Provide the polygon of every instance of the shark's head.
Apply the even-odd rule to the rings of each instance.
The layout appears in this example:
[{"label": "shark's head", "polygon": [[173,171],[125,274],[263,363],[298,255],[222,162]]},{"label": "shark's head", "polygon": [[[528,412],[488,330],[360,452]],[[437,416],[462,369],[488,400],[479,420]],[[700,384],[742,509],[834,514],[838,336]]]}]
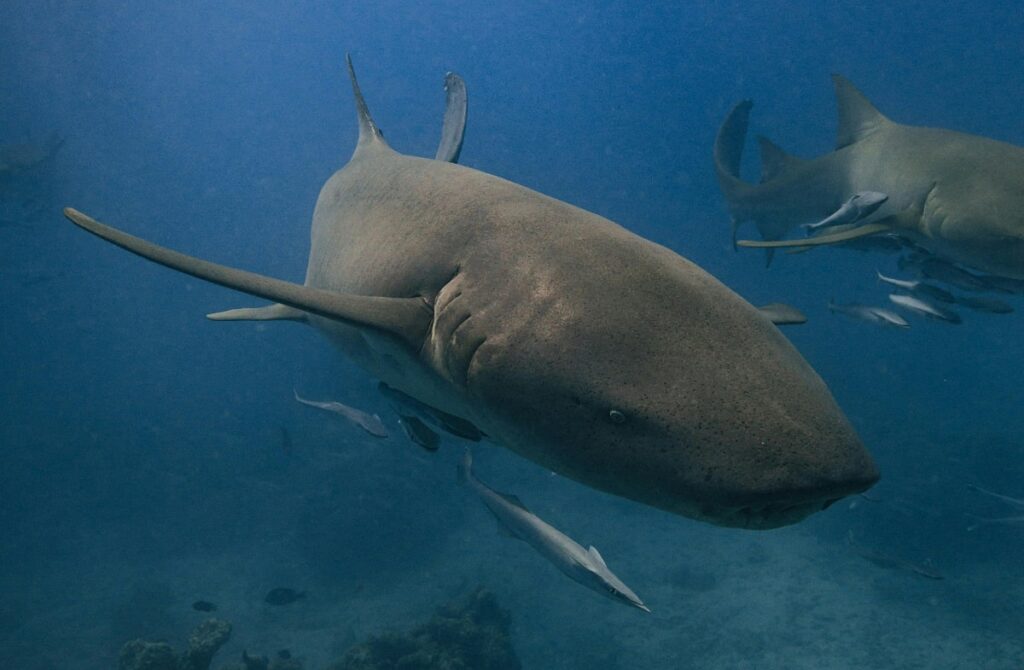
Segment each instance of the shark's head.
[{"label": "shark's head", "polygon": [[[603,253],[606,266],[600,274],[544,277],[544,295],[516,303],[527,312],[506,319],[506,331],[478,346],[467,379],[467,391],[488,411],[481,427],[497,441],[555,471],[602,490],[717,525],[767,529],[794,523],[843,497],[866,490],[878,480],[878,469],[822,381],[770,320],[698,267],[653,244],[649,253],[639,250]],[[582,240],[578,245],[599,244],[598,240]]]},{"label": "shark's head", "polygon": [[635,593],[626,585],[608,568],[600,554],[595,547],[591,546],[588,550],[587,554],[575,567],[573,575],[578,582],[599,593],[616,601],[642,610],[649,613],[651,611]]}]

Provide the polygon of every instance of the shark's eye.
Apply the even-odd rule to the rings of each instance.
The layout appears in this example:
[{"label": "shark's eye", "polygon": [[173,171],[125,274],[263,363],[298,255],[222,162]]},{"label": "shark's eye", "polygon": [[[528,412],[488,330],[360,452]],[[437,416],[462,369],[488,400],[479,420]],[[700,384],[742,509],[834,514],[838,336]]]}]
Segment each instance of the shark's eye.
[{"label": "shark's eye", "polygon": [[608,588],[608,592],[612,595],[614,596],[619,595],[619,592],[613,587],[610,586],[606,588]]},{"label": "shark's eye", "polygon": [[609,412],[609,420],[613,423],[618,424],[623,424],[626,420],[626,416],[623,412],[614,409]]}]

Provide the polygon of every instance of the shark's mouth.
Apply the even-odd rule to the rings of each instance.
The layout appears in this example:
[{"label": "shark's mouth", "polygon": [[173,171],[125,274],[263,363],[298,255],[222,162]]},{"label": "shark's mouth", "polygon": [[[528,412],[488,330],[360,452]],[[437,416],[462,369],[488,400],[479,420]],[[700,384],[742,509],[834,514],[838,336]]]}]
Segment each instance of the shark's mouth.
[{"label": "shark's mouth", "polygon": [[708,505],[701,507],[701,515],[716,525],[756,530],[766,530],[794,524],[815,513],[824,510],[842,498],[840,497],[826,499],[793,503],[781,502],[734,507]]}]

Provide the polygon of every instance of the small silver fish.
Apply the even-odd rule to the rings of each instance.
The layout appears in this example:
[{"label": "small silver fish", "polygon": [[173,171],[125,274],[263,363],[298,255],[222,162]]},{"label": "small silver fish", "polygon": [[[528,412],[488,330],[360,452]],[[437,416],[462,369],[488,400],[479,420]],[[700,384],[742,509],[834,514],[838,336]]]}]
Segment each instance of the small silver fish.
[{"label": "small silver fish", "polygon": [[901,328],[909,328],[910,324],[901,316],[895,312],[886,308],[856,304],[849,304],[841,305],[830,301],[828,305],[830,312],[843,314],[850,317],[884,326],[889,326]]},{"label": "small silver fish", "polygon": [[517,497],[496,492],[475,478],[472,472],[472,454],[467,448],[459,467],[459,478],[475,492],[507,531],[513,536],[526,542],[561,571],[575,581],[615,601],[649,612],[651,611],[630,588],[611,572],[596,548],[585,549],[579,544],[526,509]]},{"label": "small silver fish", "polygon": [[389,437],[389,433],[379,416],[370,414],[335,401],[316,401],[304,399],[293,389],[296,400],[303,404],[336,413],[374,437],[383,438]]},{"label": "small silver fish", "polygon": [[[968,531],[972,531],[983,525],[1024,525],[1024,515],[994,518],[979,517],[972,514],[967,514],[974,522],[966,528]],[[969,489],[986,495],[1021,510],[1024,510],[1024,499],[1019,499],[1001,494],[973,485],[968,484]]]},{"label": "small silver fish", "polygon": [[892,569],[900,569],[909,571],[923,577],[934,580],[943,580],[944,576],[928,562],[924,563],[916,563],[866,547],[855,542],[852,531],[849,531],[847,539],[850,546],[859,556],[872,563],[881,567]]},{"label": "small silver fish", "polygon": [[883,282],[903,289],[911,293],[919,296],[923,296],[948,303],[952,303],[958,300],[953,294],[939,287],[924,282],[920,280],[907,280],[889,277],[876,270],[876,274],[879,280]]},{"label": "small silver fish", "polygon": [[958,324],[962,323],[961,317],[954,312],[934,305],[914,296],[898,294],[889,294],[889,300],[907,310],[928,318],[953,324]]}]

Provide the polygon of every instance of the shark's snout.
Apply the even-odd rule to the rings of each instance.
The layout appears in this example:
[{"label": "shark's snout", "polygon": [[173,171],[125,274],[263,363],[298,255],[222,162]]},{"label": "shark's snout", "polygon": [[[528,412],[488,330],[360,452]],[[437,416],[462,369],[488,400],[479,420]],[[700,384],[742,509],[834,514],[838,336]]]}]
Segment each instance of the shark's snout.
[{"label": "shark's snout", "polygon": [[769,529],[793,524],[813,514],[826,509],[842,498],[866,491],[879,480],[879,470],[867,452],[858,442],[846,445],[847,459],[837,459],[834,453],[827,467],[821,462],[792,462],[782,474],[770,475],[761,482],[748,482],[749,486],[701,506],[701,515],[719,525],[755,529]]}]

